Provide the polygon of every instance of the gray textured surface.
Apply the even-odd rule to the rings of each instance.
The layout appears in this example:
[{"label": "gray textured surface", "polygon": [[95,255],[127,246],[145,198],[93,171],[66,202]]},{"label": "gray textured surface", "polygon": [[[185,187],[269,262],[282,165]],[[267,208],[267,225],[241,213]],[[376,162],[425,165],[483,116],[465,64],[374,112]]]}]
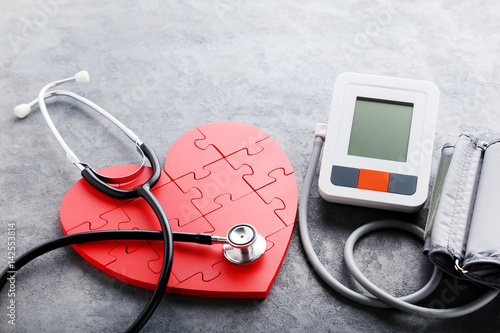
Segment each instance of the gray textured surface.
[{"label": "gray textured surface", "polygon": [[[62,235],[59,220],[59,205],[66,191],[79,177],[77,170],[67,162],[38,112],[19,122],[12,114],[13,106],[31,100],[45,83],[66,77],[83,68],[91,72],[91,84],[75,89],[113,113],[163,156],[179,136],[198,125],[223,119],[247,122],[268,132],[288,154],[301,187],[311,148],[315,122],[327,122],[334,79],[345,70],[434,81],[441,90],[440,110],[437,128],[434,171],[437,165],[438,147],[465,132],[490,140],[500,136],[500,101],[498,56],[500,52],[500,3],[495,1],[422,1],[407,3],[380,1],[203,1],[20,1],[2,1],[0,5],[0,82],[1,138],[0,183],[1,196],[0,257],[5,264],[7,253],[7,223],[16,223],[16,250],[19,255],[38,243]],[[374,310],[359,306],[328,290],[311,270],[302,251],[296,227],[286,259],[268,298],[260,301],[208,299],[166,295],[144,331],[200,332],[205,331],[316,331],[366,332],[371,331],[499,331],[498,300],[468,317],[450,320],[432,320],[391,310]],[[90,266],[69,248],[41,258],[18,274],[16,297],[16,327],[7,324],[7,296],[4,291],[0,298],[0,332],[114,332],[124,330],[146,303],[151,292],[125,285]],[[390,291],[402,295],[421,286],[429,275],[429,265],[420,253],[420,243],[397,233],[386,233],[362,240],[356,253],[364,272]],[[423,226],[426,208],[420,214],[406,215],[324,203],[315,190],[310,209],[312,238],[324,263],[343,283],[359,288],[344,272],[341,253],[344,240],[355,227],[377,218],[402,218]],[[102,166],[132,162],[118,133],[101,129],[101,119],[76,111],[73,103],[53,102],[52,115],[73,148]],[[458,305],[477,294],[476,288],[447,280],[441,289],[424,303],[438,305]]]}]

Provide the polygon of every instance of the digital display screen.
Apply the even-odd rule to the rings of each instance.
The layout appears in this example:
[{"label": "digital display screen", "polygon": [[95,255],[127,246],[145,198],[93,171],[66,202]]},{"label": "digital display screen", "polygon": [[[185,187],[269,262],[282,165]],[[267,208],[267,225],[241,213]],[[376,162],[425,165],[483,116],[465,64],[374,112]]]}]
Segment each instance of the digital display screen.
[{"label": "digital display screen", "polygon": [[356,156],[380,159],[401,162],[406,162],[407,158],[409,140],[413,110],[413,104],[409,103],[376,99],[360,97],[356,99],[353,121],[348,149],[348,154]]}]

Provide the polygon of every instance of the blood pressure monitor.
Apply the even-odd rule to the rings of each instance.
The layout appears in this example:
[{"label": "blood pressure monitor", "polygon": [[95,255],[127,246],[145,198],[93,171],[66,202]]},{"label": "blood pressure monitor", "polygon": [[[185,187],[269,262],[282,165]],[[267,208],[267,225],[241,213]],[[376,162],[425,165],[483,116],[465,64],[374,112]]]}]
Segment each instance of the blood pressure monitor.
[{"label": "blood pressure monitor", "polygon": [[319,189],[323,198],[328,201],[361,206],[409,212],[415,211],[421,207],[427,198],[439,95],[438,87],[431,82],[353,73],[343,73],[335,81],[332,104],[328,122],[319,179]]}]

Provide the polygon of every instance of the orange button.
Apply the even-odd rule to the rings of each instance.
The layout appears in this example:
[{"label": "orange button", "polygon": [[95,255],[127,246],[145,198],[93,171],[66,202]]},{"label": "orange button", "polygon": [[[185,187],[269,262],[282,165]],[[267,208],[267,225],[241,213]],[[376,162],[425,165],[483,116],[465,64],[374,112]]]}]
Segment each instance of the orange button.
[{"label": "orange button", "polygon": [[387,192],[389,184],[390,177],[390,173],[386,172],[377,171],[364,169],[360,169],[359,172],[358,184],[357,188],[378,191]]}]

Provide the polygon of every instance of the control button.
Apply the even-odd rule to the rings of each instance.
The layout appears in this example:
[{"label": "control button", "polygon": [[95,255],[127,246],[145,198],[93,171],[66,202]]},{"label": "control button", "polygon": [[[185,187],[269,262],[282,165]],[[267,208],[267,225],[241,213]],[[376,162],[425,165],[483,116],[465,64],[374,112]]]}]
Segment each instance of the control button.
[{"label": "control button", "polygon": [[343,167],[344,166],[333,165],[331,175],[331,181],[333,185],[348,187],[352,187],[356,188],[358,184],[358,179],[359,169],[355,168]]},{"label": "control button", "polygon": [[413,195],[416,191],[418,177],[416,176],[397,174],[391,174],[390,177],[388,192],[393,193],[407,195]]},{"label": "control button", "polygon": [[375,170],[360,169],[359,171],[358,188],[363,189],[372,190],[376,191],[387,192],[389,185],[390,173],[388,172],[375,171]]}]

